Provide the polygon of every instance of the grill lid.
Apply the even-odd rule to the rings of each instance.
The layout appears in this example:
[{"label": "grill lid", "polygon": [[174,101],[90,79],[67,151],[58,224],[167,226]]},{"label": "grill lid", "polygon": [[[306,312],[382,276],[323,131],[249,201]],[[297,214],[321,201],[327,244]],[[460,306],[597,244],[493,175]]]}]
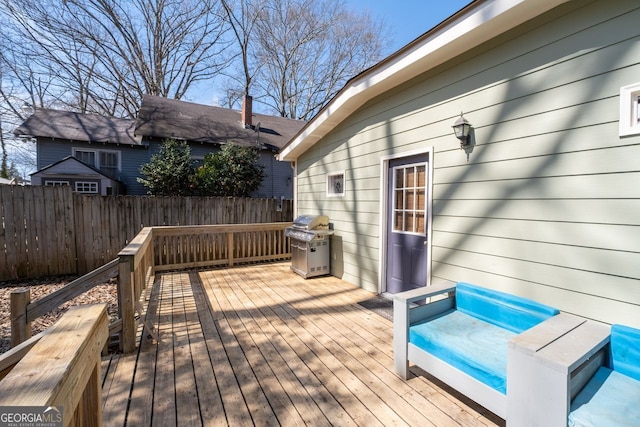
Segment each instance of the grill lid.
[{"label": "grill lid", "polygon": [[285,236],[293,239],[302,241],[307,242],[314,240],[319,240],[323,239],[327,236],[334,234],[333,230],[304,230],[298,229],[291,227],[287,227],[285,230]]},{"label": "grill lid", "polygon": [[329,220],[328,216],[322,215],[301,215],[296,218],[293,223],[293,227],[297,229],[304,230],[315,230],[329,229]]}]

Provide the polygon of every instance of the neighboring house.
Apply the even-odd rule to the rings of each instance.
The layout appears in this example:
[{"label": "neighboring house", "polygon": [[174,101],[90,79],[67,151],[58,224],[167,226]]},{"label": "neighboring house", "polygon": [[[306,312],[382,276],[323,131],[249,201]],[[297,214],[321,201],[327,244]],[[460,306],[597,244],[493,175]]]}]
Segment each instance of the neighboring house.
[{"label": "neighboring house", "polygon": [[[354,77],[280,152],[279,159],[295,163],[295,194],[296,214],[328,214],[336,234],[332,240],[332,274],[372,291],[393,293],[438,281],[465,281],[531,298],[588,318],[640,327],[640,30],[640,4],[635,0],[594,1],[590,0],[477,0],[377,65]],[[462,149],[451,128],[462,113],[472,126],[470,147]]]},{"label": "neighboring house", "polygon": [[[135,183],[139,167],[143,163],[148,162],[149,154],[148,144],[139,136],[135,135],[135,120],[125,119],[47,109],[37,109],[27,120],[14,131],[14,135],[36,139],[37,171],[32,175],[33,185],[48,185],[46,179],[56,180],[46,176],[52,172],[64,176],[66,167],[71,168],[67,171],[74,177],[73,182],[97,182],[103,178],[96,178],[96,169],[102,174],[125,185],[127,193],[131,194],[129,186]],[[84,165],[67,160],[70,155],[81,161]],[[87,171],[86,175],[79,174],[80,170]],[[57,180],[62,183],[68,179]],[[71,180],[68,185],[74,185]]]},{"label": "neighboring house", "polygon": [[18,177],[13,178],[9,179],[0,177],[0,185],[21,185],[19,186],[29,185],[30,183]]},{"label": "neighboring house", "polygon": [[81,161],[75,157],[68,156],[63,159],[39,170],[31,175],[31,181],[32,185],[41,186],[71,186],[75,192],[87,194],[110,195],[117,195],[124,194],[124,185],[119,181],[97,168]]},{"label": "neighboring house", "polygon": [[260,160],[266,175],[260,188],[252,196],[259,197],[293,199],[293,171],[289,163],[278,162],[274,157],[280,148],[302,128],[305,122],[285,118],[252,113],[251,97],[245,100],[241,111],[192,103],[154,96],[144,95],[136,125],[136,135],[142,135],[144,140],[149,143],[151,156],[159,149],[162,140],[169,138],[187,141],[190,145],[193,158],[200,163],[206,154],[229,142],[260,149]]},{"label": "neighboring house", "polygon": [[259,148],[261,155],[260,163],[264,166],[266,175],[261,188],[254,193],[254,197],[292,198],[292,169],[289,164],[276,161],[274,155],[305,123],[301,121],[252,113],[250,97],[243,111],[208,106],[153,96],[145,96],[136,120],[44,109],[37,109],[14,133],[19,136],[35,138],[37,143],[37,172],[33,175],[36,179],[50,172],[64,173],[66,167],[73,166],[68,160],[60,164],[61,160],[71,156],[92,167],[86,176],[78,175],[76,169],[68,171],[75,177],[72,182],[88,182],[97,170],[123,185],[125,194],[146,194],[147,189],[137,181],[141,164],[149,162],[154,154],[158,153],[163,141],[169,137],[188,142],[195,162],[201,162],[206,154],[218,150],[220,145],[230,142]]}]

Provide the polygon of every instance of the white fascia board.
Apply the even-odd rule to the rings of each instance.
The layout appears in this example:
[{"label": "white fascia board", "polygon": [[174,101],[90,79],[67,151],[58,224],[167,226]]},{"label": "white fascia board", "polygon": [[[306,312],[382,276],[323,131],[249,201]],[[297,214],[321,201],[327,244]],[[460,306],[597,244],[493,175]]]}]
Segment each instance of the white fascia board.
[{"label": "white fascia board", "polygon": [[489,0],[472,4],[450,22],[446,23],[440,28],[436,28],[350,81],[346,85],[281,151],[276,158],[282,161],[293,161],[350,115],[367,101],[487,41],[569,0]]}]

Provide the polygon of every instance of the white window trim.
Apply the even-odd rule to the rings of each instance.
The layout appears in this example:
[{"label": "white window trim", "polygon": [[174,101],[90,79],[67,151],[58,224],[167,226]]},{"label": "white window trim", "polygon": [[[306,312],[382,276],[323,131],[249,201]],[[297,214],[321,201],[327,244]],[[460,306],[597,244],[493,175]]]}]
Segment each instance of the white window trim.
[{"label": "white window trim", "polygon": [[[93,181],[76,181],[74,184],[74,190],[79,193],[84,194],[98,194],[99,192],[98,183]],[[95,191],[79,191],[78,187],[80,186],[78,185],[88,185],[92,186],[90,187],[95,188]]]},{"label": "white window trim", "polygon": [[[342,171],[338,171],[327,173],[326,178],[326,193],[327,197],[345,197],[346,191],[346,175],[344,170],[340,170]],[[331,185],[331,179],[336,176],[342,175],[342,192],[339,193],[335,192]]]},{"label": "white window trim", "polygon": [[61,180],[57,180],[45,179],[44,182],[44,186],[68,186],[70,185],[69,181]]},{"label": "white window trim", "polygon": [[72,155],[75,159],[77,151],[86,152],[91,152],[95,153],[96,165],[93,166],[101,171],[100,158],[100,153],[115,153],[117,156],[117,168],[118,172],[121,172],[121,168],[122,156],[120,150],[111,150],[95,149],[91,149],[80,147],[72,147]]},{"label": "white window trim", "polygon": [[620,106],[619,129],[619,136],[628,136],[640,134],[640,83],[630,85],[620,88]]}]

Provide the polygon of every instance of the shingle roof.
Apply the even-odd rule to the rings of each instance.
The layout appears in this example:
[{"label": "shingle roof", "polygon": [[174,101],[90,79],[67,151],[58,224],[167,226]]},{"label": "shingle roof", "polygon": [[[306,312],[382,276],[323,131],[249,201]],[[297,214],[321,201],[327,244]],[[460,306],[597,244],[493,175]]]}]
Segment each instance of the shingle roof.
[{"label": "shingle roof", "polygon": [[[249,145],[256,145],[259,136],[260,143],[267,144],[279,149],[297,133],[305,125],[304,121],[260,114],[252,114],[253,127],[246,129],[241,124],[241,111],[175,100],[157,96],[145,95],[139,112],[135,131],[136,135],[166,138],[174,138],[197,142],[220,143],[233,142]],[[259,133],[256,131],[259,123]]]},{"label": "shingle roof", "polygon": [[59,139],[109,143],[143,146],[142,137],[134,135],[135,120],[102,116],[95,114],[84,114],[66,111],[47,109],[37,109],[27,120],[14,131],[15,136],[26,135],[37,137],[47,137]]}]

